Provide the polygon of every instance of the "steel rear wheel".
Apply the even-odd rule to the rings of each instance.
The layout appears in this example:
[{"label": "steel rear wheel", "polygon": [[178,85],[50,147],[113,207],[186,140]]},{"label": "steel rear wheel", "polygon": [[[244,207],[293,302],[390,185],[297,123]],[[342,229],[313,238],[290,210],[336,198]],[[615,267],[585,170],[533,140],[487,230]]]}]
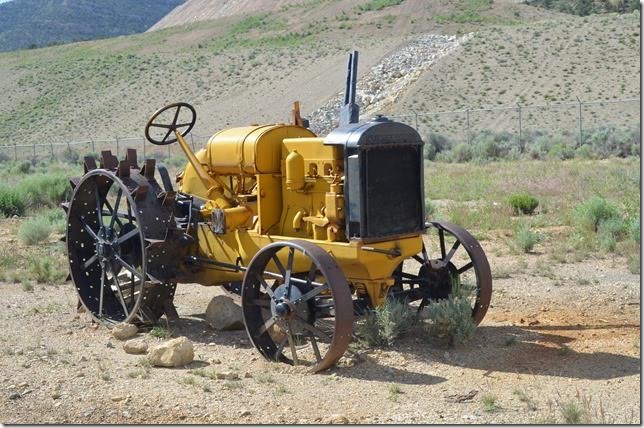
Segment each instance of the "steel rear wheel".
[{"label": "steel rear wheel", "polygon": [[477,326],[483,320],[490,304],[492,292],[492,278],[489,263],[479,242],[467,230],[448,222],[433,221],[430,232],[429,246],[423,248],[423,252],[401,264],[393,275],[396,281],[391,290],[391,297],[413,301],[420,300],[419,311],[432,300],[445,299],[452,294],[456,294],[469,300],[472,311],[472,317]]},{"label": "steel rear wheel", "polygon": [[242,284],[241,299],[244,321],[249,338],[253,344],[266,359],[292,364],[308,365],[312,371],[317,372],[327,369],[337,362],[347,349],[351,339],[353,326],[353,304],[346,278],[333,258],[318,246],[301,240],[273,243],[261,249],[250,262]]},{"label": "steel rear wheel", "polygon": [[137,317],[144,295],[146,264],[144,249],[144,236],[134,200],[121,180],[109,171],[97,169],[86,174],[76,188],[68,209],[67,233],[66,237],[70,274],[81,302],[96,321],[108,324],[132,321]]}]

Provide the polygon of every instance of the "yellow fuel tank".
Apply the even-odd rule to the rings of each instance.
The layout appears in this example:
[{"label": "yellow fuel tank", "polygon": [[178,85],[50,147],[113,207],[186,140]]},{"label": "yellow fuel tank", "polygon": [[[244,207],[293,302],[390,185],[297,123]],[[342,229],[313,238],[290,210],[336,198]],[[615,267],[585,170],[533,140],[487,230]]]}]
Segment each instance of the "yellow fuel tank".
[{"label": "yellow fuel tank", "polygon": [[307,129],[299,126],[284,124],[253,126],[227,129],[217,133],[209,140],[206,150],[206,158],[211,171],[216,174],[229,175],[235,175],[242,174],[246,175],[279,173],[282,159],[282,144],[284,139],[289,138],[316,137],[314,133]]}]

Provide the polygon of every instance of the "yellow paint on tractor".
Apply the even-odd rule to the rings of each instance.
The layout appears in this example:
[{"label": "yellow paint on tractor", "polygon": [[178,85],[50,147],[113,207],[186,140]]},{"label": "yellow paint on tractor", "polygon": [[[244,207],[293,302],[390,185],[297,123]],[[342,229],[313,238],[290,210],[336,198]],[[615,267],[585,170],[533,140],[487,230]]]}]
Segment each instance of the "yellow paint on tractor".
[{"label": "yellow paint on tractor", "polygon": [[[419,253],[423,247],[420,234],[366,244],[358,240],[348,240],[345,235],[344,170],[344,152],[339,146],[324,145],[324,140],[305,128],[291,123],[226,129],[216,134],[208,141],[206,148],[193,154],[184,139],[179,135],[178,141],[190,162],[177,178],[180,192],[205,200],[201,213],[206,220],[222,215],[225,219],[225,233],[215,234],[208,223],[200,223],[197,232],[198,253],[202,257],[233,265],[247,265],[259,250],[270,243],[298,238],[310,240],[334,257],[354,291],[360,295],[368,295],[374,307],[383,304],[388,289],[394,282],[391,276],[395,268],[406,259]],[[211,268],[194,273],[190,280],[206,285],[218,285],[243,279],[243,273],[223,268]],[[304,272],[308,270],[307,260],[295,258],[294,272]]]}]

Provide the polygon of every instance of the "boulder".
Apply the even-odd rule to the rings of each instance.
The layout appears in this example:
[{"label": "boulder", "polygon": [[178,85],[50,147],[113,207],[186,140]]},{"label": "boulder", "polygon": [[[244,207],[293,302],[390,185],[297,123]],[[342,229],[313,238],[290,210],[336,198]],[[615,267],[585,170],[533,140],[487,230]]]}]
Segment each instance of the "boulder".
[{"label": "boulder", "polygon": [[124,351],[129,354],[145,354],[148,349],[148,343],[143,339],[132,339],[125,342],[123,346]]},{"label": "boulder", "polygon": [[239,330],[244,328],[241,306],[236,303],[231,297],[224,295],[218,295],[213,297],[206,310],[205,317],[206,322],[212,327],[217,330]]},{"label": "boulder", "polygon": [[194,358],[194,350],[192,342],[185,337],[182,336],[165,342],[150,348],[147,356],[150,363],[155,366],[168,367],[177,367],[186,365],[192,362]]},{"label": "boulder", "polygon": [[133,337],[138,333],[138,329],[135,325],[127,323],[121,323],[115,325],[112,329],[112,333],[113,337],[119,340],[125,340],[129,339]]}]

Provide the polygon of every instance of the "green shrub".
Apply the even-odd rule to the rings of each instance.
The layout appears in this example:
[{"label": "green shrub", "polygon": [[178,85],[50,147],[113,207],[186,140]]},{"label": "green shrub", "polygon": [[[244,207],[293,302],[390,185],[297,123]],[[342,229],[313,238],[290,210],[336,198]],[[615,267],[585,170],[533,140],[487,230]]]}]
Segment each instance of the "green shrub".
[{"label": "green shrub", "polygon": [[44,216],[51,225],[54,231],[55,232],[61,234],[65,232],[67,227],[66,218],[65,212],[60,208],[51,208],[43,213]]},{"label": "green shrub", "polygon": [[430,133],[426,140],[424,147],[424,155],[427,160],[435,160],[437,154],[446,152],[452,146],[452,142],[446,137],[441,134],[435,133]]},{"label": "green shrub", "polygon": [[575,152],[575,157],[582,159],[586,159],[586,160],[595,158],[592,150],[590,146],[586,144],[584,144],[576,149]]},{"label": "green shrub", "polygon": [[29,205],[33,208],[44,206],[51,207],[56,207],[71,196],[72,190],[67,176],[61,173],[51,174],[38,173],[30,176],[21,181],[18,186],[21,192],[26,195]]},{"label": "green shrub", "polygon": [[45,217],[35,217],[23,222],[18,231],[18,235],[22,242],[27,245],[34,245],[45,241],[50,235],[52,227]]},{"label": "green shrub", "polygon": [[430,302],[425,309],[425,313],[430,322],[429,329],[429,333],[446,341],[451,346],[464,343],[472,337],[475,331],[476,326],[472,318],[472,310],[470,302],[466,297],[459,296],[458,293],[454,293],[448,298]]},{"label": "green shrub", "polygon": [[539,203],[538,199],[533,196],[529,194],[524,192],[511,195],[508,201],[515,215],[522,214],[533,214],[534,210],[538,207]]},{"label": "green shrub", "polygon": [[1,214],[7,217],[14,216],[14,215],[21,216],[24,214],[25,208],[25,200],[24,195],[17,191],[17,190],[5,187],[0,187],[0,214]]},{"label": "green shrub", "polygon": [[518,228],[515,234],[515,242],[519,249],[526,253],[531,252],[536,244],[540,242],[541,236],[537,233],[531,230],[529,225],[525,224],[521,224]]},{"label": "green shrub", "polygon": [[76,164],[80,161],[80,156],[79,152],[75,150],[70,147],[66,147],[63,152],[62,155],[62,159],[66,162],[72,164]]},{"label": "green shrub", "polygon": [[598,196],[594,196],[576,207],[575,211],[576,221],[580,227],[597,232],[600,224],[604,221],[618,219],[620,218],[620,216],[618,208],[603,198]]},{"label": "green shrub", "polygon": [[425,211],[426,217],[430,218],[434,213],[435,212],[435,208],[430,199],[426,198],[425,201]]},{"label": "green shrub", "polygon": [[28,161],[23,161],[14,165],[12,169],[11,170],[16,173],[23,174],[28,174],[31,170],[32,164]]},{"label": "green shrub", "polygon": [[616,248],[617,242],[623,240],[627,234],[629,225],[625,222],[618,218],[613,218],[609,219],[603,220],[598,224],[597,239],[601,249],[606,251],[613,252]]},{"label": "green shrub", "polygon": [[391,346],[401,336],[413,328],[416,319],[415,315],[408,305],[406,301],[401,301],[390,299],[382,306],[376,308],[366,316],[362,323],[357,324],[356,333],[362,342],[370,346]]},{"label": "green shrub", "polygon": [[640,225],[640,218],[639,216],[631,219],[629,223],[628,231],[630,239],[631,239],[636,242],[639,243],[641,238]]},{"label": "green shrub", "polygon": [[450,152],[450,160],[453,162],[459,163],[471,161],[473,155],[471,146],[465,143],[460,143],[453,148]]}]

